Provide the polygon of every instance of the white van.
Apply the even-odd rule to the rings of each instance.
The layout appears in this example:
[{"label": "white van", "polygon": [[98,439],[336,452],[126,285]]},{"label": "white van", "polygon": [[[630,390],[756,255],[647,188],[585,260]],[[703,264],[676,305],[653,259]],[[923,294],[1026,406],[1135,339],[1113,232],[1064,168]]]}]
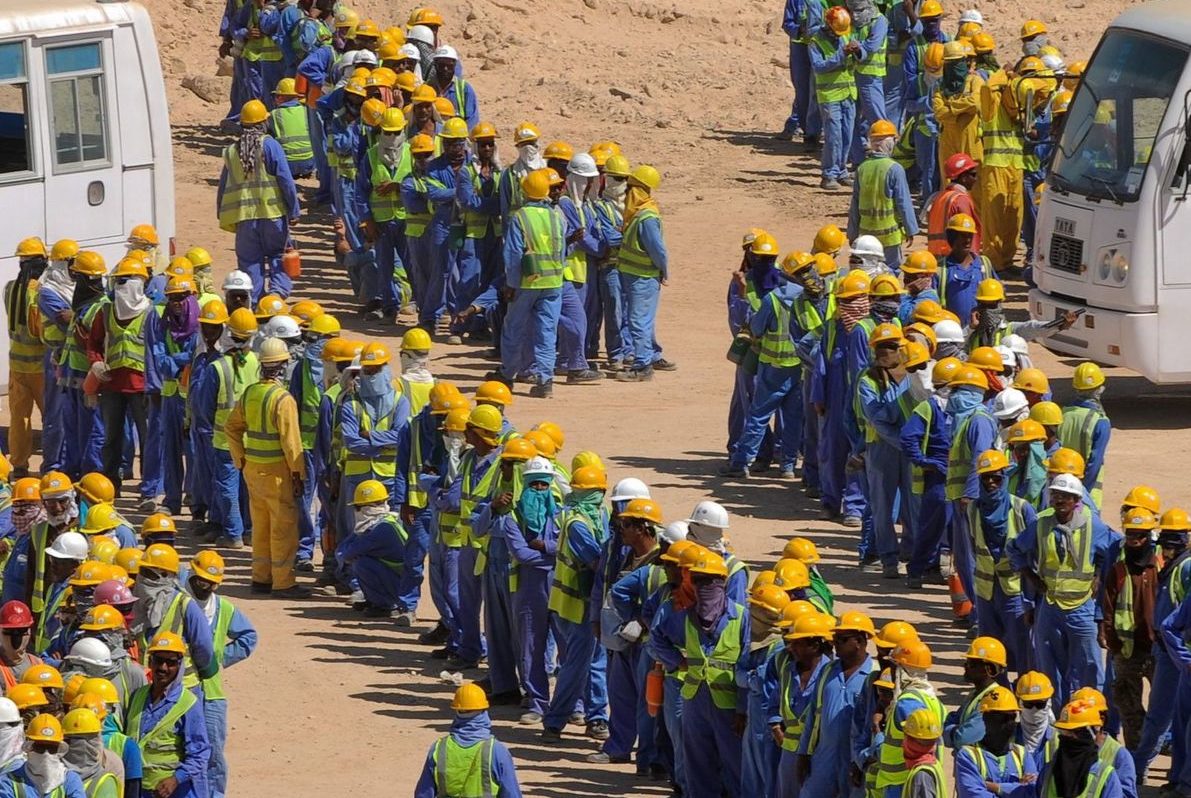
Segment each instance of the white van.
[{"label": "white van", "polygon": [[[121,0],[0,0],[0,267],[0,283],[7,283],[17,272],[15,245],[26,236],[39,236],[49,245],[61,238],[75,238],[82,248],[98,250],[111,264],[123,251],[128,232],[137,223],[152,223],[172,250],[175,225],[173,169],[167,102],[154,33],[148,11],[138,4]],[[7,335],[0,335],[0,383],[7,384]]]},{"label": "white van", "polygon": [[1045,346],[1060,353],[1133,369],[1155,383],[1191,383],[1191,128],[1191,0],[1160,0],[1126,10],[1112,22],[1097,46],[1071,104],[1039,210],[1035,246],[1035,289],[1030,294],[1030,311],[1035,318],[1052,319],[1060,311],[1083,309],[1087,312],[1073,328],[1046,337]]}]

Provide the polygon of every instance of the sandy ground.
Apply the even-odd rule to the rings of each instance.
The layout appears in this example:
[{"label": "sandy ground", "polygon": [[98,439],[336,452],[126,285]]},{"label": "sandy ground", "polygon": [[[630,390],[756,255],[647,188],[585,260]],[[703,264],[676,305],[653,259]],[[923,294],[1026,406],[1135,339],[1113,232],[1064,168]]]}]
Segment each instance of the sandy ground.
[{"label": "sandy ground", "polygon": [[[966,642],[952,625],[943,588],[908,595],[898,584],[860,576],[854,567],[854,533],[818,519],[817,507],[796,488],[764,478],[725,484],[714,475],[724,458],[725,418],[732,377],[724,298],[743,229],[758,225],[775,233],[783,249],[806,248],[820,223],[843,220],[848,197],[819,191],[817,165],[794,144],[776,142],[768,134],[782,125],[790,102],[779,2],[748,0],[727,8],[713,0],[658,4],[636,0],[451,0],[438,6],[448,21],[443,37],[460,49],[484,116],[505,133],[524,117],[539,123],[546,141],[561,137],[581,147],[604,137],[619,140],[632,162],[652,161],[665,175],[659,196],[672,260],[672,279],[663,293],[658,336],[680,370],[639,385],[557,386],[554,400],[530,400],[521,385],[509,415],[520,429],[549,418],[567,430],[566,458],[587,447],[603,455],[613,481],[633,474],[650,484],[668,519],[682,518],[703,497],[721,500],[732,513],[731,537],[737,551],[754,564],[769,565],[792,534],[812,536],[825,556],[824,575],[840,588],[842,608],[869,611],[878,622],[896,617],[914,620],[940,660],[951,706],[960,694],[956,665]],[[231,795],[410,794],[429,744],[448,725],[450,688],[413,634],[354,614],[338,600],[320,599],[293,605],[247,596],[248,553],[231,555],[232,575],[226,588],[259,628],[262,643],[253,658],[229,671]],[[185,76],[213,75],[220,2],[147,0],[156,17],[175,130],[179,252],[199,243],[215,255],[222,275],[233,261],[231,236],[218,231],[213,210],[219,151],[228,140],[215,127],[227,103],[208,103],[180,85]],[[1138,377],[1113,373],[1105,402],[1115,424],[1106,479],[1109,508],[1138,480],[1156,486],[1168,504],[1189,502],[1178,461],[1191,441],[1185,422],[1187,393],[1155,389]],[[600,768],[581,761],[597,744],[575,733],[553,748],[539,746],[535,730],[516,727],[516,709],[495,711],[498,736],[511,745],[526,792],[538,796],[661,795],[662,785],[634,780],[629,766]],[[1076,0],[1044,6],[1009,0],[980,6],[1008,58],[1022,18],[1040,12],[1070,59],[1087,58],[1104,25],[1123,5],[1115,0]],[[351,334],[395,343],[401,328],[362,325],[330,256],[329,218],[316,212],[298,226],[306,271],[294,293],[323,302]],[[472,387],[490,366],[473,347],[435,345],[435,373]],[[360,5],[383,25],[399,21],[391,6],[371,1]],[[1037,354],[1051,375],[1070,375],[1071,364]],[[424,601],[418,623],[430,625],[435,611]],[[948,6],[947,30],[953,30],[960,6]]]}]

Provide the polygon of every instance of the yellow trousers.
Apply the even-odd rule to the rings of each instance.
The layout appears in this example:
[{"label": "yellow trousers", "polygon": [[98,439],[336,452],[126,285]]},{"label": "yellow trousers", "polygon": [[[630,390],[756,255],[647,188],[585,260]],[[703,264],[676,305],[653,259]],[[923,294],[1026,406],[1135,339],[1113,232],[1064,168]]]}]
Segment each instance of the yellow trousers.
[{"label": "yellow trousers", "polygon": [[252,582],[259,584],[270,584],[274,590],[282,590],[295,585],[294,566],[298,546],[297,505],[293,496],[290,471],[284,462],[268,464],[247,462],[242,472],[249,495],[250,512],[253,526],[252,537]]},{"label": "yellow trousers", "polygon": [[10,364],[9,385],[9,401],[11,418],[9,432],[9,454],[11,463],[14,469],[27,469],[32,451],[32,415],[34,404],[43,418],[44,384],[44,373],[24,373],[12,371]]},{"label": "yellow trousers", "polygon": [[1021,168],[980,166],[978,181],[980,190],[976,193],[983,235],[982,254],[988,257],[997,272],[1012,266],[1016,254],[1022,226],[1024,207],[1024,174]]}]

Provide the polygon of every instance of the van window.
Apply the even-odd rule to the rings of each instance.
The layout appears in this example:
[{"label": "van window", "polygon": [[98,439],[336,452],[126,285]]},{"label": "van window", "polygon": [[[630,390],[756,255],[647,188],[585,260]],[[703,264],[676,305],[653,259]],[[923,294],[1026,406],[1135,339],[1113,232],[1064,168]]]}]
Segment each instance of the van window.
[{"label": "van window", "polygon": [[0,176],[34,171],[33,166],[29,106],[29,89],[25,61],[25,48],[22,42],[0,43]]},{"label": "van window", "polygon": [[68,169],[106,164],[108,157],[104,101],[102,51],[99,43],[86,43],[46,49],[46,66],[49,84],[50,115],[55,167]]}]

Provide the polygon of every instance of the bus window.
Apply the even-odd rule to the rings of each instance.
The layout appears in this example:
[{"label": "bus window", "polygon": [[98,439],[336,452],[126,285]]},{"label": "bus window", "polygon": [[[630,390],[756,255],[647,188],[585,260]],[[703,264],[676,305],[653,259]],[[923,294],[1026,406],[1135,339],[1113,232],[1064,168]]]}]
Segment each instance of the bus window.
[{"label": "bus window", "polygon": [[25,63],[25,48],[22,42],[0,43],[0,175],[33,172],[32,139],[29,124],[29,89]]},{"label": "bus window", "polygon": [[56,167],[68,170],[106,165],[108,158],[104,102],[102,53],[100,43],[86,43],[46,49],[46,63],[50,89],[51,133],[54,149],[54,162]]}]

